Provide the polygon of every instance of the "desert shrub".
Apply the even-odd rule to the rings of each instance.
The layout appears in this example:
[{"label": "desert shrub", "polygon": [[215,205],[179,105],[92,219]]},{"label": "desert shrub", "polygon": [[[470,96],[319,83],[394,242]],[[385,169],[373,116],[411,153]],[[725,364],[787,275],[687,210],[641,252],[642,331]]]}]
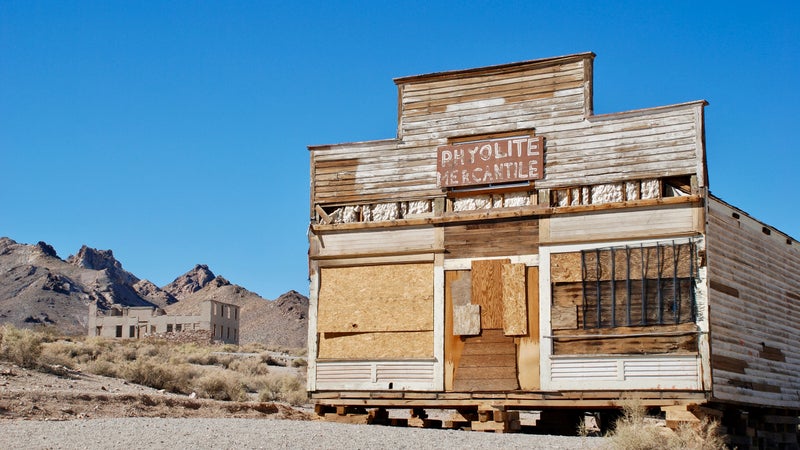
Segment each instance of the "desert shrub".
[{"label": "desert shrub", "polygon": [[254,375],[250,376],[238,376],[242,384],[244,389],[249,393],[259,393],[269,385],[270,379],[269,375]]},{"label": "desert shrub", "polygon": [[2,341],[0,341],[0,358],[7,360],[21,367],[30,368],[37,368],[38,364],[38,359],[41,353],[43,340],[41,335],[29,329],[19,329],[10,325],[4,325],[1,332],[2,336]]},{"label": "desert shrub", "polygon": [[721,432],[719,422],[705,418],[698,424],[693,424],[685,423],[680,426],[671,440],[672,448],[681,449],[714,450],[723,449],[727,448]]},{"label": "desert shrub", "polygon": [[285,362],[274,357],[271,352],[267,351],[268,352],[262,352],[259,356],[262,362],[267,365],[274,366],[284,367],[286,366]]},{"label": "desert shrub", "polygon": [[266,345],[259,343],[250,343],[240,346],[239,351],[243,353],[260,353],[267,350]]},{"label": "desert shrub", "polygon": [[122,372],[123,377],[130,382],[168,391],[178,393],[189,394],[191,391],[192,380],[196,374],[186,365],[182,364],[174,365],[162,362],[152,359],[137,359],[126,364]]},{"label": "desert shrub", "polygon": [[259,392],[259,401],[281,401],[288,402],[292,404],[303,404],[307,399],[307,393],[302,379],[296,376],[285,374],[283,375],[274,375],[266,377],[265,381],[266,385]]},{"label": "desert shrub", "polygon": [[258,358],[236,358],[229,363],[228,368],[229,369],[242,374],[250,376],[255,375],[265,375],[269,373],[268,365]]},{"label": "desert shrub", "polygon": [[700,450],[717,450],[726,448],[723,440],[719,433],[719,426],[717,422],[704,420],[698,424],[684,424],[676,432],[660,425],[657,421],[647,417],[647,411],[638,400],[633,399],[623,402],[623,414],[616,422],[613,429],[607,436],[609,440],[609,448],[624,450],[654,450],[658,449],[677,450],[683,449]]},{"label": "desert shrub", "polygon": [[284,401],[294,406],[300,406],[306,404],[308,401],[308,395],[305,389],[296,390],[290,391],[284,394]]},{"label": "desert shrub", "polygon": [[39,366],[62,366],[70,368],[75,368],[77,364],[77,348],[80,346],[70,342],[59,341],[43,345],[41,353],[38,359]]},{"label": "desert shrub", "polygon": [[111,377],[121,377],[120,371],[118,370],[120,366],[104,359],[98,359],[96,360],[85,363],[83,369],[87,372],[102,376]]},{"label": "desert shrub", "polygon": [[303,367],[307,367],[308,363],[306,359],[304,358],[297,358],[292,361],[292,367],[298,368]]},{"label": "desert shrub", "polygon": [[208,372],[198,378],[194,382],[195,390],[199,396],[219,400],[245,401],[247,397],[243,386],[238,377],[232,374],[218,371]]}]

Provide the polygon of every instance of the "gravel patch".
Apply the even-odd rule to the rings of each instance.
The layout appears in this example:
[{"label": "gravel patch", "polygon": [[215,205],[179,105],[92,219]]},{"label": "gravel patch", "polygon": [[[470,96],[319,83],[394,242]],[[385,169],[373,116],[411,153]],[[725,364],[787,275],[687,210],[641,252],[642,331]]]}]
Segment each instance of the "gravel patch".
[{"label": "gravel patch", "polygon": [[0,422],[0,448],[53,449],[78,449],[89,448],[122,449],[143,448],[154,449],[225,448],[264,449],[285,448],[332,449],[336,448],[359,449],[387,448],[394,449],[472,449],[481,447],[511,449],[598,449],[608,441],[603,438],[491,433],[346,424],[317,421],[302,421],[259,419],[245,419],[115,418],[62,421],[33,421],[17,420]]}]

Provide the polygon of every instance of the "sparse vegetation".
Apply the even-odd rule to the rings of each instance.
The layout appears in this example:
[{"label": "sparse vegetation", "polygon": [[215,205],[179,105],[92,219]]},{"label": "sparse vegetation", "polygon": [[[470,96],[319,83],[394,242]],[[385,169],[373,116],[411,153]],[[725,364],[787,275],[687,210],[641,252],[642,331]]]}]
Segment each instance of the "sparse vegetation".
[{"label": "sparse vegetation", "polygon": [[295,377],[288,375],[274,375],[267,378],[265,387],[259,393],[259,401],[283,401],[295,405],[304,404],[307,400],[307,393],[303,381]]},{"label": "sparse vegetation", "polygon": [[607,436],[610,441],[608,447],[612,449],[629,450],[680,450],[684,449],[697,450],[720,450],[726,448],[724,441],[719,432],[719,424],[714,421],[704,420],[698,424],[684,424],[679,429],[674,431],[662,425],[659,420],[647,416],[647,410],[638,399],[629,399],[623,405],[623,414],[617,421],[613,429]]},{"label": "sparse vegetation", "polygon": [[[7,325],[0,328],[0,358],[22,367],[58,374],[67,370],[80,371],[124,379],[132,383],[140,384],[174,393],[189,394],[193,392],[202,397],[220,400],[243,401],[249,399],[264,401],[282,401],[297,405],[306,403],[305,376],[288,368],[282,358],[278,358],[263,345],[251,344],[244,348],[228,345],[202,345],[194,343],[176,343],[163,340],[119,340],[77,337],[64,338],[37,330],[20,329]],[[281,366],[281,373],[272,373],[269,366]]]}]

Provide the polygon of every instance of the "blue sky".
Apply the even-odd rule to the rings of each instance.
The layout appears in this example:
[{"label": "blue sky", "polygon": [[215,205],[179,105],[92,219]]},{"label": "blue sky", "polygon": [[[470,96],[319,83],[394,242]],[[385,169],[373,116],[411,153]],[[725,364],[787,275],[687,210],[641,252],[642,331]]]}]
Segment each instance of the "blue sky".
[{"label": "blue sky", "polygon": [[800,9],[797,2],[595,2],[470,2],[70,1],[0,0],[0,234],[24,243],[49,242],[65,258],[84,245],[112,250],[127,270],[162,286],[200,262],[231,281],[272,299],[291,289],[307,293],[306,233],[309,214],[309,145],[391,138],[396,134],[396,77],[506,63],[590,51],[595,52],[594,105],[598,114],[705,99],[711,104],[706,108],[706,139],[712,193],[794,237],[799,237],[797,136],[800,62]]}]

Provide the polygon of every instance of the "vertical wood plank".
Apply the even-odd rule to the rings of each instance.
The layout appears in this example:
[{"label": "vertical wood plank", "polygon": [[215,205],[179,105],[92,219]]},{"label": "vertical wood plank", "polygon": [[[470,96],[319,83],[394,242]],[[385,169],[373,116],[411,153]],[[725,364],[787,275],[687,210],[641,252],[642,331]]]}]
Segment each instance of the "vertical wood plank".
[{"label": "vertical wood plank", "polygon": [[503,327],[505,335],[514,336],[526,335],[528,331],[528,323],[526,299],[526,269],[525,264],[504,264],[502,268],[503,308]]},{"label": "vertical wood plank", "polygon": [[526,271],[527,273],[527,309],[529,329],[528,330],[528,335],[519,339],[518,352],[518,375],[520,388],[524,390],[537,390],[541,388],[540,377],[540,355],[539,302],[539,267],[528,267]]},{"label": "vertical wood plank", "polygon": [[453,389],[455,370],[459,363],[464,344],[463,340],[460,337],[453,334],[454,323],[453,318],[453,306],[454,306],[452,285],[461,279],[469,276],[470,271],[445,271],[445,308],[444,353],[444,387],[445,391],[452,391]]},{"label": "vertical wood plank", "polygon": [[507,259],[501,259],[497,260],[477,260],[472,262],[472,303],[481,306],[481,329],[503,329],[502,276],[502,268],[503,264],[507,264],[511,261]]}]

